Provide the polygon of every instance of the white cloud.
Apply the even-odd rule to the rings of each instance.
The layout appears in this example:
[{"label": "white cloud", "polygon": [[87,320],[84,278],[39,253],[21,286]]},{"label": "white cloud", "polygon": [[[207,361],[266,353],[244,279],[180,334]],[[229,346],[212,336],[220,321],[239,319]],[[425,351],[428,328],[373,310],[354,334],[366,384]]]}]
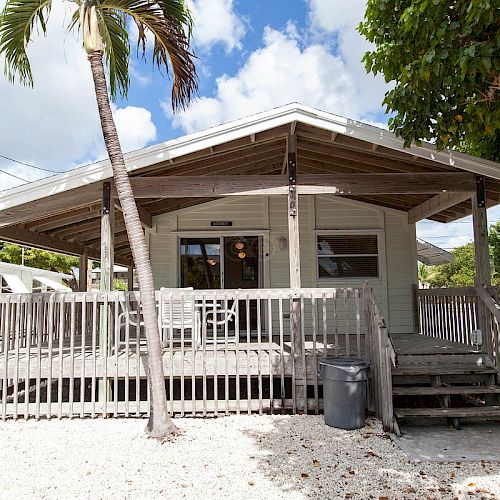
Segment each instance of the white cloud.
[{"label": "white cloud", "polygon": [[337,31],[356,27],[359,22],[363,20],[366,4],[366,0],[351,0],[347,2],[340,0],[308,0],[310,11],[310,17],[313,26],[329,32]]},{"label": "white cloud", "polygon": [[128,107],[114,109],[113,113],[122,148],[127,151],[135,150],[141,148],[145,145],[156,139],[156,128],[151,118],[151,112],[146,109],[141,107],[127,106]]},{"label": "white cloud", "polygon": [[[417,236],[437,246],[447,249],[452,249],[473,241],[473,236],[472,215],[447,224],[427,220],[421,221],[417,223]],[[492,208],[488,209],[487,213],[488,225],[490,226],[500,221],[500,205]]]},{"label": "white cloud", "polygon": [[188,0],[188,5],[192,13],[194,21],[193,40],[194,45],[199,48],[206,51],[210,49],[217,44],[222,44],[228,53],[234,49],[241,49],[241,41],[245,34],[246,30],[245,25],[240,17],[235,13],[233,0]]},{"label": "white cloud", "polygon": [[[191,105],[186,112],[174,117],[174,125],[190,132],[260,111],[295,101],[356,119],[373,119],[375,114],[380,111],[384,88],[374,78],[345,60],[343,52],[333,53],[326,44],[316,43],[303,47],[294,24],[290,23],[283,32],[268,28],[264,30],[263,46],[251,54],[239,72],[233,76],[223,75],[217,79],[217,89],[214,97],[203,97]],[[162,107],[169,114],[168,104]]]},{"label": "white cloud", "polygon": [[[100,158],[104,152],[101,132],[89,63],[79,40],[72,35],[67,35],[65,27],[71,14],[59,0],[53,4],[47,37],[35,34],[29,52],[35,83],[34,89],[12,84],[0,73],[0,89],[2,118],[0,122],[0,154],[33,164],[56,170],[65,170],[78,164]],[[145,146],[155,135],[150,113],[142,108],[126,108],[116,110],[117,119],[124,151]],[[42,173],[0,159],[0,169],[15,169],[14,173],[31,180],[41,177]],[[1,174],[0,181],[4,188],[21,183]],[[0,0],[0,8],[6,3]],[[135,128],[136,135],[130,133]],[[0,60],[1,68],[4,60]]]},{"label": "white cloud", "polygon": [[473,237],[471,216],[461,220],[447,224],[426,220],[417,223],[417,236],[439,247],[449,250],[472,241]]}]

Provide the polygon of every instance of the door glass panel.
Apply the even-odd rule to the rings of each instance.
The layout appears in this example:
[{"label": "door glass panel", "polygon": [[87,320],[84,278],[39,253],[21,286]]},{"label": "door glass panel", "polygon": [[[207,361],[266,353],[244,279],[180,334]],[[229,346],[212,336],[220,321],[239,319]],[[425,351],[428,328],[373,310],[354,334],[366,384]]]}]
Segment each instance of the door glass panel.
[{"label": "door glass panel", "polygon": [[216,289],[221,288],[220,245],[220,238],[182,238],[180,244],[181,287],[192,287],[195,289]]},{"label": "door glass panel", "polygon": [[259,238],[254,236],[248,237],[224,237],[224,287],[228,289],[245,289],[258,288],[259,280]]},{"label": "door glass panel", "polygon": [[[255,289],[259,287],[259,237],[255,236],[236,237],[224,237],[224,287],[227,289]],[[247,318],[249,321],[248,325],[251,332],[255,332],[257,328],[257,300],[248,300],[249,313],[247,317],[247,304],[245,300],[239,301],[239,324],[240,334],[245,338],[247,326]],[[263,301],[261,301],[261,324],[265,316],[263,308]],[[234,330],[234,323],[229,327]]]}]

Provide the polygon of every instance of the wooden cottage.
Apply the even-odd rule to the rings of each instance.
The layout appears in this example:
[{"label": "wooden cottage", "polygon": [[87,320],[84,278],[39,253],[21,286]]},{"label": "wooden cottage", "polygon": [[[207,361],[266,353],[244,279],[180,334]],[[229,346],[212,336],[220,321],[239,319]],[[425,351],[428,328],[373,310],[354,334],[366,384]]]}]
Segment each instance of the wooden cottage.
[{"label": "wooden cottage", "polygon": [[[173,414],[266,411],[322,411],[322,387],[316,371],[318,359],[327,355],[367,356],[371,363],[369,406],[382,418],[387,429],[397,430],[397,418],[420,414],[453,418],[497,416],[498,324],[500,314],[490,282],[486,210],[500,201],[500,165],[460,153],[438,152],[430,144],[408,149],[391,132],[296,104],[291,104],[127,154],[126,161],[147,239],[158,295],[159,321],[163,339],[166,388]],[[35,294],[0,295],[0,380],[3,417],[32,416],[139,415],[147,412],[145,349],[139,293],[110,291],[112,263],[129,266],[129,290],[133,290],[131,252],[107,160],[6,191],[0,199],[0,239],[81,256],[80,276],[85,276],[88,259],[101,260],[101,292],[86,291],[84,279],[79,293]],[[473,214],[477,286],[469,289],[417,290],[417,258],[415,223],[425,218],[445,223]],[[435,396],[439,404],[432,408],[392,407],[397,397]],[[451,408],[450,396],[475,394],[485,398],[482,406]]]}]

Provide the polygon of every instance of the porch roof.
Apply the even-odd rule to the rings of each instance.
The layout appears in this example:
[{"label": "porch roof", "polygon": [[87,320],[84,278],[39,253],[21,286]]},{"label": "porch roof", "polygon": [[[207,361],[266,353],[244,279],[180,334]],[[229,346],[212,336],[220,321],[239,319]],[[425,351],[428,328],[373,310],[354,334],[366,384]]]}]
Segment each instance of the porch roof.
[{"label": "porch roof", "polygon": [[[430,143],[405,149],[402,141],[386,130],[297,104],[291,104],[130,153],[125,156],[144,225],[150,225],[153,216],[206,202],[215,197],[239,194],[286,194],[286,154],[289,135],[295,136],[297,144],[298,193],[327,192],[369,203],[407,212],[411,221],[427,218],[447,222],[469,215],[472,209],[470,197],[473,174],[485,176],[487,204],[491,206],[500,203],[500,167],[497,163],[450,151],[438,152]],[[110,161],[102,161],[3,192],[0,203],[0,238],[73,254],[82,254],[85,247],[90,257],[98,258],[99,250],[102,183],[112,177]],[[115,226],[115,253],[117,262],[127,264],[131,259],[122,214],[117,210]],[[161,180],[168,176],[173,187],[168,194],[166,178],[163,193]],[[448,174],[470,172],[460,177]],[[382,185],[392,185],[391,189],[381,189]],[[425,188],[432,183],[436,189]]]}]

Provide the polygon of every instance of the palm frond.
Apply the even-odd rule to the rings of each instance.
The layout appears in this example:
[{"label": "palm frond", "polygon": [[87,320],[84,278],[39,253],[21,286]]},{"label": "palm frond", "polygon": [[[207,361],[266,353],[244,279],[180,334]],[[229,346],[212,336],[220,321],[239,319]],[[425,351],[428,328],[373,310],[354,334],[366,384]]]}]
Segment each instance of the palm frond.
[{"label": "palm frond", "polygon": [[31,40],[33,30],[37,28],[45,34],[47,27],[47,23],[51,8],[52,0],[8,0],[0,16],[0,54],[3,54],[5,58],[4,71],[10,81],[14,82],[17,76],[20,82],[26,85],[33,86],[33,80],[30,63],[26,50],[28,44]]},{"label": "palm frond", "polygon": [[160,70],[164,69],[168,74],[172,73],[173,78],[172,95],[172,106],[174,111],[185,108],[197,92],[198,81],[193,60],[194,56],[190,50],[190,39],[192,28],[192,19],[184,0],[162,0],[155,2],[151,0],[103,0],[98,8],[101,13],[108,12],[120,12],[131,17],[138,27],[138,34],[137,47],[140,54],[145,58],[147,53],[147,38],[149,31],[154,38],[154,43],[152,56],[153,62]]},{"label": "palm frond", "polygon": [[99,28],[104,42],[106,63],[109,70],[109,76],[110,94],[113,101],[119,93],[124,98],[127,94],[130,80],[128,70],[130,51],[130,45],[126,25],[126,20],[120,12],[112,11],[98,11],[99,17]]}]

